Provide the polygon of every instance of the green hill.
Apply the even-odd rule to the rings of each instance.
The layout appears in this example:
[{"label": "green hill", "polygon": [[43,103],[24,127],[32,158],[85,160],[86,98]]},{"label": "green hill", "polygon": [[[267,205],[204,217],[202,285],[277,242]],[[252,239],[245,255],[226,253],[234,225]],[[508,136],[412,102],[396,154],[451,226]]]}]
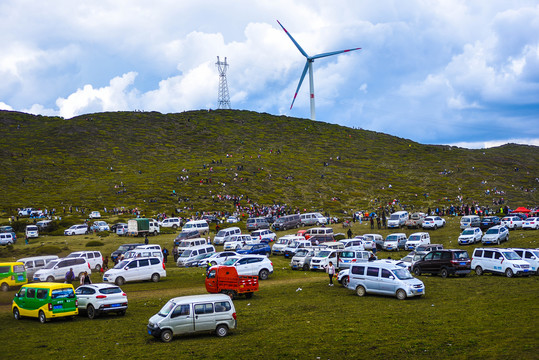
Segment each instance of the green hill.
[{"label": "green hill", "polygon": [[2,160],[0,203],[4,210],[30,206],[58,209],[70,205],[96,209],[104,207],[137,207],[153,211],[170,211],[176,208],[192,207],[196,210],[232,210],[232,201],[219,201],[219,195],[242,195],[260,204],[285,203],[301,209],[335,211],[355,209],[370,209],[396,199],[402,203],[424,208],[458,203],[457,196],[462,196],[464,203],[478,202],[485,205],[492,205],[494,199],[505,198],[510,206],[537,205],[536,179],[539,174],[539,147],[512,144],[490,149],[471,150],[447,146],[422,145],[412,141],[380,133],[309,120],[244,111],[219,110],[162,114],[155,112],[123,112],[88,114],[67,120],[56,117],[37,116],[16,112],[0,111],[0,121],[4,135],[0,139],[0,156]]}]

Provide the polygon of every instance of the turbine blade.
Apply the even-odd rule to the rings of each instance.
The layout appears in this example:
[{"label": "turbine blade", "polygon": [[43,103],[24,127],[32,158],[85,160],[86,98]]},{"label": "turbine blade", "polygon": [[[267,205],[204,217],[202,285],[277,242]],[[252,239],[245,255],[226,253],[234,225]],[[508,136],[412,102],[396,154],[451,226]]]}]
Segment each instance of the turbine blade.
[{"label": "turbine blade", "polygon": [[304,56],[307,58],[309,58],[309,56],[307,54],[295,40],[291,35],[277,19],[277,21],[278,23],[289,37],[291,40],[302,54]]},{"label": "turbine blade", "polygon": [[306,63],[302,74],[300,79],[295,93],[293,99],[290,109],[292,109],[294,103],[298,93],[303,81],[309,66],[309,61],[306,61]]},{"label": "turbine blade", "polygon": [[362,48],[352,48],[354,49],[349,49],[337,51],[326,53],[315,55],[311,57],[312,60],[317,59],[325,57],[343,53],[349,52],[361,49]]}]

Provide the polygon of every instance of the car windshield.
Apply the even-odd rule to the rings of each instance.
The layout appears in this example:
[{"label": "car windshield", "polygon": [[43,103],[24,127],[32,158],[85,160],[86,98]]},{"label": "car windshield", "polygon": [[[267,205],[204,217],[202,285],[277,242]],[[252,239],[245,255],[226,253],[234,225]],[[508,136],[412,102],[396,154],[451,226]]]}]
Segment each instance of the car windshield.
[{"label": "car windshield", "polygon": [[464,230],[462,233],[462,235],[472,235],[474,234],[474,230],[470,229],[468,230]]},{"label": "car windshield", "polygon": [[401,259],[401,261],[409,263],[411,263],[413,258],[411,258],[413,257],[408,255]]},{"label": "car windshield", "polygon": [[56,266],[58,262],[59,261],[52,261],[48,263],[44,268],[45,269],[51,269],[55,267],[53,266]]},{"label": "car windshield", "polygon": [[190,255],[192,252],[192,250],[184,250],[181,255],[180,257],[184,258],[186,257],[190,257]]},{"label": "car windshield", "polygon": [[115,294],[120,293],[123,291],[118,287],[106,287],[108,288],[99,289],[99,292],[102,294]]},{"label": "car windshield", "polygon": [[493,228],[489,229],[486,233],[487,234],[497,234],[499,233],[499,229]]},{"label": "car windshield", "polygon": [[188,241],[183,241],[177,246],[182,247],[188,247],[190,246],[190,242]]},{"label": "car windshield", "polygon": [[237,260],[236,258],[231,258],[227,260],[222,264],[229,266],[230,265],[234,265]]},{"label": "car windshield", "polygon": [[244,245],[242,248],[242,250],[251,250],[253,247],[253,245]]},{"label": "car windshield", "polygon": [[389,235],[386,239],[386,241],[397,241],[397,237],[393,235]]},{"label": "car windshield", "polygon": [[521,257],[516,253],[512,251],[505,251],[507,252],[503,252],[504,257],[509,260],[521,260]]},{"label": "car windshield", "polygon": [[120,245],[118,249],[117,250],[117,251],[124,252],[129,250],[129,246],[127,245]]},{"label": "car windshield", "polygon": [[539,250],[537,251],[531,251],[533,255],[537,258],[539,258]]},{"label": "car windshield", "polygon": [[481,221],[484,223],[488,223],[493,221],[493,219],[489,218],[485,218]]},{"label": "car windshield", "polygon": [[305,257],[308,253],[309,251],[305,249],[300,249],[302,250],[298,250],[298,253],[297,251],[296,256],[301,257]]},{"label": "car windshield", "polygon": [[114,269],[121,269],[125,267],[129,262],[129,261],[124,260],[120,262],[115,266],[114,265]]},{"label": "car windshield", "polygon": [[459,252],[455,252],[455,258],[460,260],[463,259],[469,259],[468,253],[466,251],[463,251]]},{"label": "car windshield", "polygon": [[164,305],[158,313],[158,315],[162,317],[166,317],[174,308],[176,304],[172,301],[169,301]]},{"label": "car windshield", "polygon": [[215,235],[218,237],[224,237],[226,235],[226,231],[225,230],[221,230]]},{"label": "car windshield", "polygon": [[413,241],[420,240],[420,236],[418,235],[412,235],[407,239]]},{"label": "car windshield", "polygon": [[319,257],[324,257],[324,258],[329,256],[331,253],[331,251],[324,250],[320,251],[317,255]]},{"label": "car windshield", "polygon": [[411,279],[413,278],[411,274],[408,270],[403,268],[404,269],[400,269],[392,270],[395,275],[398,279],[403,280]]},{"label": "car windshield", "polygon": [[284,238],[281,238],[277,240],[275,244],[286,244],[288,243],[288,239]]},{"label": "car windshield", "polygon": [[75,296],[75,294],[73,288],[62,288],[58,289],[53,289],[51,292],[51,297],[52,299],[65,298],[74,298]]}]

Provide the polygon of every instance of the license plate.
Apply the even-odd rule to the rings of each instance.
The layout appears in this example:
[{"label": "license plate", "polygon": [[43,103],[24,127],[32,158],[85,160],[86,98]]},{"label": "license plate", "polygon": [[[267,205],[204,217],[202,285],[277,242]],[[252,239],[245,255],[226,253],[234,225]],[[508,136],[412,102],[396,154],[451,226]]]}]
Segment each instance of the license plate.
[{"label": "license plate", "polygon": [[61,305],[54,305],[53,309],[58,310],[58,309],[62,309],[64,307]]},{"label": "license plate", "polygon": [[313,269],[317,269],[319,267],[317,266],[313,266]]},{"label": "license plate", "polygon": [[423,292],[423,289],[418,289],[417,292],[419,293]]},{"label": "license plate", "polygon": [[528,269],[525,269],[522,271],[527,272],[528,272]]},{"label": "license plate", "polygon": [[18,281],[23,281],[24,280],[24,276],[22,275],[18,275]]},{"label": "license plate", "polygon": [[120,304],[112,304],[111,307],[119,307],[122,305]]},{"label": "license plate", "polygon": [[152,335],[151,330],[148,330],[148,334],[151,335]]},{"label": "license plate", "polygon": [[460,265],[466,265],[466,262],[461,262]]}]

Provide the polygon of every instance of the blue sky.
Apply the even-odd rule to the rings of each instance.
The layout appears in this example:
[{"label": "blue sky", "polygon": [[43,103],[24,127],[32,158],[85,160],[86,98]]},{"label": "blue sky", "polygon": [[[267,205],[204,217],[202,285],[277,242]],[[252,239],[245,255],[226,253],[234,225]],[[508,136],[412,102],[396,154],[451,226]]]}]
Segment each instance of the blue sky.
[{"label": "blue sky", "polygon": [[215,65],[217,56],[226,57],[230,65],[227,75],[232,108],[310,119],[308,76],[304,81],[292,110],[290,105],[306,60],[275,21],[280,21],[309,55],[357,47],[363,50],[316,60],[313,65],[317,120],[386,133],[426,144],[449,144],[473,148],[496,146],[509,142],[539,145],[539,4],[535,1],[460,0],[444,1],[368,1],[346,0],[322,1],[275,0],[195,1],[174,0],[54,1],[5,0],[0,2],[0,108],[46,115],[59,115],[67,119],[80,114],[105,111],[141,110],[168,113],[217,107],[218,73]]}]

